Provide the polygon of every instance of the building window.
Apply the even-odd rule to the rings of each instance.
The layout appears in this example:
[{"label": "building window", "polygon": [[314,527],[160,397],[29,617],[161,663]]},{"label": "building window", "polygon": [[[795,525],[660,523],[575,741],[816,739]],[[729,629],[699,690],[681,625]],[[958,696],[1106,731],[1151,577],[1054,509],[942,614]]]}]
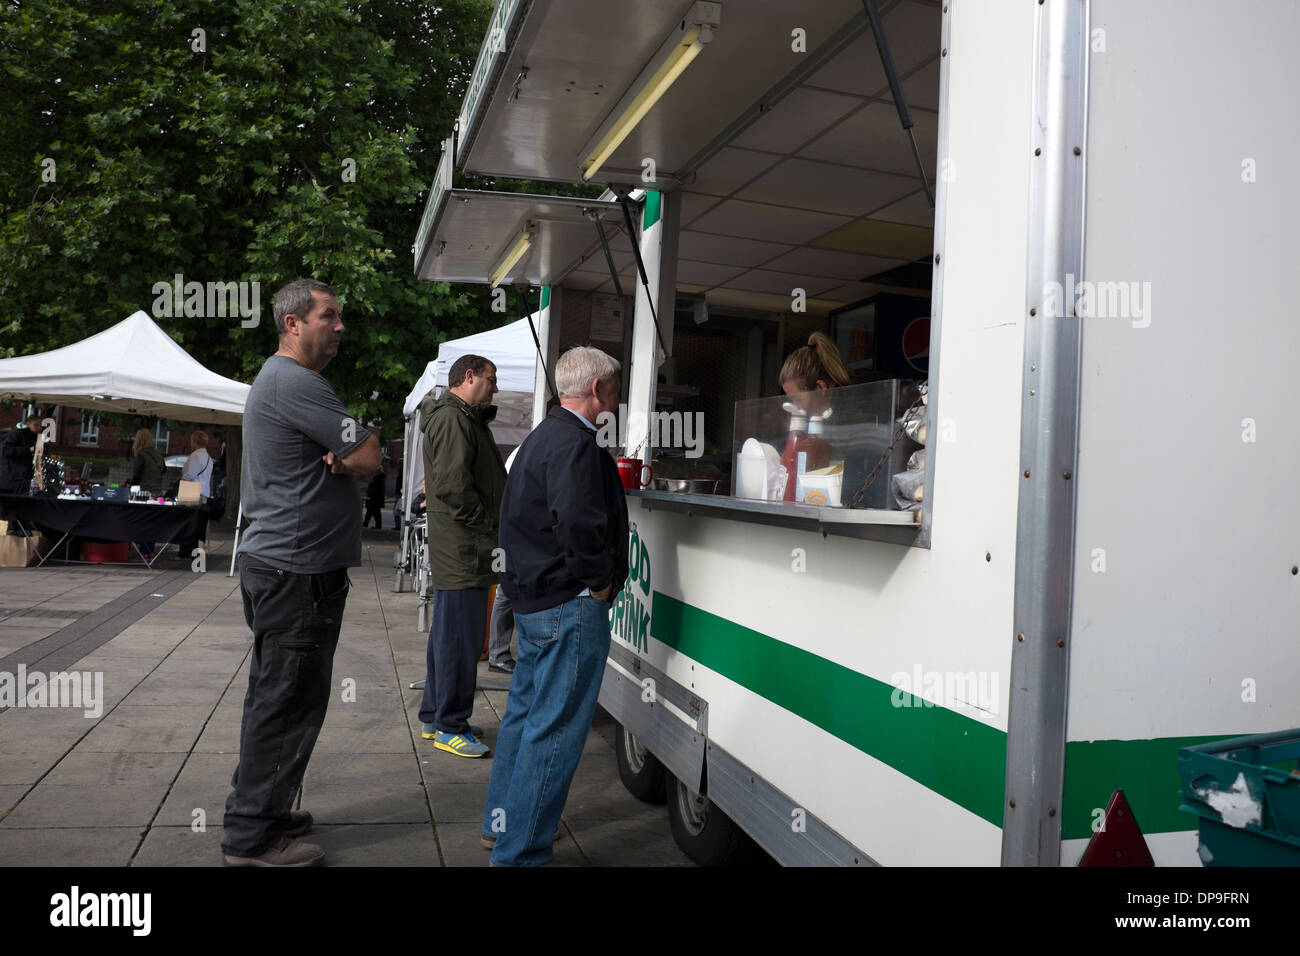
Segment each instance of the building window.
[{"label": "building window", "polygon": [[168,453],[169,439],[170,434],[169,430],[165,428],[161,419],[155,423],[153,430],[153,437],[157,448],[165,457]]},{"label": "building window", "polygon": [[97,447],[99,443],[99,423],[97,414],[87,412],[82,415],[79,444],[83,446],[92,446]]}]

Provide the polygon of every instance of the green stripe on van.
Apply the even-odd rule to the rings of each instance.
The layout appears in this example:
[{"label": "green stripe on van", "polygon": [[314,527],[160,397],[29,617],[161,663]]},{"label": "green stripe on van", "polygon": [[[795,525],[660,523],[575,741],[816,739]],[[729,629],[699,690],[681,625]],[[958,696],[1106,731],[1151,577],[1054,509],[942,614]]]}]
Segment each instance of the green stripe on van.
[{"label": "green stripe on van", "polygon": [[[1002,827],[1006,754],[1006,732],[944,708],[923,706],[914,696],[900,692],[900,700],[911,706],[893,706],[895,687],[655,591],[652,612],[652,634],[657,640],[848,743],[997,826]],[[1062,826],[1063,839],[1086,839],[1092,835],[1093,808],[1104,808],[1115,788],[1122,788],[1144,833],[1195,830],[1196,818],[1177,809],[1181,800],[1176,758],[1179,748],[1241,735],[1237,734],[1129,740],[1074,741],[1067,743]]]},{"label": "green stripe on van", "polygon": [[1225,739],[1235,735],[1192,737],[1172,737],[1141,740],[1111,740],[1073,741],[1067,743],[1065,785],[1062,814],[1062,839],[1086,839],[1091,837],[1095,808],[1104,809],[1115,789],[1122,789],[1142,833],[1181,831],[1197,828],[1197,817],[1179,810],[1181,786],[1177,768],[1177,755],[1180,748]]},{"label": "green stripe on van", "polygon": [[539,309],[539,311],[545,310],[549,306],[551,294],[550,285],[542,287]]},{"label": "green stripe on van", "polygon": [[655,591],[652,606],[653,635],[657,639],[890,766],[995,825],[1002,827],[1006,734],[999,729],[939,706],[924,706],[910,695],[899,691],[904,706],[895,707],[890,699],[897,688]]},{"label": "green stripe on van", "polygon": [[659,191],[653,190],[648,190],[645,195],[642,230],[647,230],[661,219],[661,211],[662,197]]}]

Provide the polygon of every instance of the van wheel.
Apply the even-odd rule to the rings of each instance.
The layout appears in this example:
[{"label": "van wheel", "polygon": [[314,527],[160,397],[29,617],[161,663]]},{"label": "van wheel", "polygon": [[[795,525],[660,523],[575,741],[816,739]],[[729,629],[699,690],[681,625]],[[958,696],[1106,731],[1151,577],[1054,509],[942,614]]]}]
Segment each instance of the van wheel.
[{"label": "van wheel", "polygon": [[744,862],[750,853],[751,842],[747,834],[715,806],[706,795],[698,794],[676,778],[672,778],[668,785],[668,811],[673,836],[680,849],[697,864],[708,867],[728,866]]},{"label": "van wheel", "polygon": [[619,776],[626,789],[639,800],[653,804],[662,804],[666,802],[665,769],[662,763],[631,733],[617,723],[615,747]]}]

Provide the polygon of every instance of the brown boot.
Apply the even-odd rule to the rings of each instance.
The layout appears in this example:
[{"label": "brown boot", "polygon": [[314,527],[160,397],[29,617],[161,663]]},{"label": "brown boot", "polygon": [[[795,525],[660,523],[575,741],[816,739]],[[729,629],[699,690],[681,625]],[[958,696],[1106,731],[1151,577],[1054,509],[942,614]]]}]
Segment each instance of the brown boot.
[{"label": "brown boot", "polygon": [[323,859],[324,853],[320,846],[299,840],[283,837],[277,845],[257,856],[243,857],[224,855],[224,862],[229,866],[280,867],[303,867],[317,864]]}]

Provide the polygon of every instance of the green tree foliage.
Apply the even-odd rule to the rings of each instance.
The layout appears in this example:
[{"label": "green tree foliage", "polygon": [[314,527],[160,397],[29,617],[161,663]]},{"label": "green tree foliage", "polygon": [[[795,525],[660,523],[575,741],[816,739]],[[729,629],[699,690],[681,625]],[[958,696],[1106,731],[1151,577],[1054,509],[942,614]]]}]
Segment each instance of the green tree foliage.
[{"label": "green tree foliage", "polygon": [[416,282],[409,252],[444,138],[450,133],[491,10],[490,0],[296,0],[292,3],[126,0],[103,4],[53,0],[7,0],[0,9],[0,223],[0,355],[27,354],[68,344],[108,327],[139,308],[154,313],[154,285],[181,273],[187,282],[260,282],[261,324],[244,329],[239,318],[158,318],[159,324],[201,362],[220,373],[249,382],[276,345],[270,296],[284,282],[304,275],[324,279],[340,293],[346,328],[342,353],[326,372],[355,415],[395,420],[404,397],[441,341],[501,324],[483,287]]}]

